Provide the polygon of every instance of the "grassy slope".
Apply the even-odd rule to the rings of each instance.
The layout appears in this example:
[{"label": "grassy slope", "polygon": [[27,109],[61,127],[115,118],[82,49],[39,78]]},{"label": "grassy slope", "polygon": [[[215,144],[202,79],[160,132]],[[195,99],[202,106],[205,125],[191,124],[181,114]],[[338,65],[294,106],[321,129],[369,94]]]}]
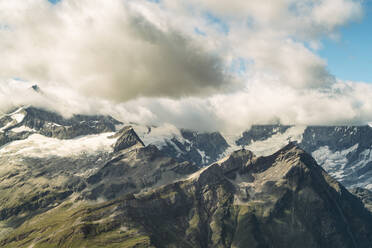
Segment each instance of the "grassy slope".
[{"label": "grassy slope", "polygon": [[116,206],[112,203],[104,205],[95,205],[94,207],[84,204],[74,205],[70,203],[65,203],[60,206],[34,218],[26,222],[4,240],[0,241],[0,246],[5,247],[31,247],[35,248],[66,247],[106,247],[110,248],[119,247],[150,247],[150,238],[142,233],[135,227],[124,227],[119,222],[114,219]]}]

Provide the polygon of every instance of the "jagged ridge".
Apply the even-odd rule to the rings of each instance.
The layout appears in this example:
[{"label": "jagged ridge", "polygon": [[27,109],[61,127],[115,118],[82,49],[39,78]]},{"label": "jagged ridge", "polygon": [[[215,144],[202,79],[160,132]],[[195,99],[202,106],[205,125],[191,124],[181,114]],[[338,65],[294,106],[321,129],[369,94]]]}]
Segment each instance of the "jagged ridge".
[{"label": "jagged ridge", "polygon": [[[186,172],[186,176],[178,180],[138,193],[125,193],[124,197],[103,205],[92,207],[87,211],[69,209],[71,213],[68,218],[79,215],[81,220],[66,241],[73,247],[79,247],[73,244],[81,244],[83,239],[86,245],[100,236],[104,237],[106,246],[115,240],[107,239],[107,234],[114,235],[120,244],[134,242],[126,247],[142,246],[169,247],[360,247],[371,247],[372,216],[363,206],[360,200],[348,192],[345,188],[332,178],[318,165],[312,157],[294,144],[289,145],[270,156],[258,157],[248,150],[237,151],[227,158],[191,174],[192,171]],[[136,159],[126,160],[122,157],[109,163],[98,174],[102,177],[97,182],[104,180],[105,176],[116,175],[123,180],[128,169],[136,166],[147,168],[148,162],[156,160],[159,150],[152,146],[131,150],[128,154],[138,151]],[[17,241],[10,235],[2,244],[6,245],[35,242],[30,225],[26,225],[17,232],[17,237],[24,237]],[[60,235],[48,239],[44,230],[36,236],[40,243],[46,242],[51,245],[61,242]],[[145,158],[143,164],[137,164],[138,156],[142,153]],[[59,234],[68,230],[60,225]],[[137,230],[135,235],[130,236],[131,230]]]}]

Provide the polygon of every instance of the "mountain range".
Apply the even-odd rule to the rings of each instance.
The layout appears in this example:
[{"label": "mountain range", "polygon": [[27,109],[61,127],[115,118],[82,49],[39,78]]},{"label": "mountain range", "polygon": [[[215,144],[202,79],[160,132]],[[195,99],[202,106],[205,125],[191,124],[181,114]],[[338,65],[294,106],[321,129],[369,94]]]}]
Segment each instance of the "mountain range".
[{"label": "mountain range", "polygon": [[372,161],[371,157],[372,137],[372,128],[368,126],[312,126],[254,125],[241,134],[229,134],[218,132],[201,132],[179,128],[170,125],[148,126],[137,123],[123,123],[109,116],[75,115],[67,119],[57,113],[30,106],[22,106],[0,117],[0,246],[5,247],[367,247],[372,247],[372,192]]}]

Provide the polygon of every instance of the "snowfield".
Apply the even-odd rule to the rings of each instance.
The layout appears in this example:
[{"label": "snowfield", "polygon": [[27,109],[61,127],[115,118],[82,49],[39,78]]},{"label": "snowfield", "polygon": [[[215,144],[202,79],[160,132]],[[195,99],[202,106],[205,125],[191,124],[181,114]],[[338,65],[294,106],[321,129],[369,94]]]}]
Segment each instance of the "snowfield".
[{"label": "snowfield", "polygon": [[7,116],[11,117],[12,121],[8,122],[6,125],[1,128],[0,127],[0,132],[3,132],[8,129],[17,125],[22,122],[26,115],[26,113],[24,109],[23,108],[19,108],[19,109],[12,113],[3,116],[1,117],[5,117]]},{"label": "snowfield", "polygon": [[272,154],[280,149],[289,143],[289,141],[295,141],[299,143],[302,141],[303,134],[306,128],[306,126],[293,126],[287,130],[283,133],[278,133],[265,140],[261,141],[256,141],[249,145],[245,147],[246,149],[250,150],[257,156],[267,156]]},{"label": "snowfield", "polygon": [[113,146],[117,139],[115,138],[109,138],[115,133],[101,133],[103,134],[92,135],[66,140],[62,140],[48,137],[38,134],[31,135],[26,139],[12,142],[4,146],[0,150],[0,156],[10,155],[11,156],[20,155],[26,157],[35,157],[42,158],[54,156],[61,157],[69,157],[78,155],[83,153],[92,154],[99,152],[109,152],[113,150]]}]

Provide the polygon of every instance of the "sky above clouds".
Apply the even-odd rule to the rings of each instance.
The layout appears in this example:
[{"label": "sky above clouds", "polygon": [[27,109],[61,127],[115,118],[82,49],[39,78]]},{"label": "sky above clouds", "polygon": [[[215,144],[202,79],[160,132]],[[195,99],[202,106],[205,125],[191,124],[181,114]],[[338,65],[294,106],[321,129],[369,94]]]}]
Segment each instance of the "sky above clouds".
[{"label": "sky above clouds", "polygon": [[[338,124],[364,124],[372,120],[372,87],[367,65],[356,71],[357,62],[367,59],[360,46],[369,52],[368,43],[362,38],[354,37],[358,29],[368,29],[371,8],[369,1],[347,0],[276,0],[271,1],[253,0],[249,1],[233,0],[161,0],[157,1],[139,0],[65,0],[57,1],[37,0],[0,0],[0,107],[2,111],[19,104],[31,104],[56,110],[66,115],[76,113],[108,113],[122,120],[159,125],[163,123],[170,123],[177,126],[202,130],[218,130],[233,132],[247,129],[250,125],[272,123],[317,125]],[[44,93],[24,92],[24,85],[31,85],[35,83],[39,84]],[[346,43],[349,51],[341,48]],[[350,55],[350,61],[342,60]]]},{"label": "sky above clouds", "polygon": [[327,60],[328,64],[329,70],[339,78],[347,80],[372,82],[372,51],[371,47],[372,41],[372,34],[371,30],[372,18],[372,0],[364,0],[363,5],[364,14],[362,21],[351,23],[340,28],[339,33],[339,38],[335,39],[323,39],[323,48],[318,51],[319,55]]}]

